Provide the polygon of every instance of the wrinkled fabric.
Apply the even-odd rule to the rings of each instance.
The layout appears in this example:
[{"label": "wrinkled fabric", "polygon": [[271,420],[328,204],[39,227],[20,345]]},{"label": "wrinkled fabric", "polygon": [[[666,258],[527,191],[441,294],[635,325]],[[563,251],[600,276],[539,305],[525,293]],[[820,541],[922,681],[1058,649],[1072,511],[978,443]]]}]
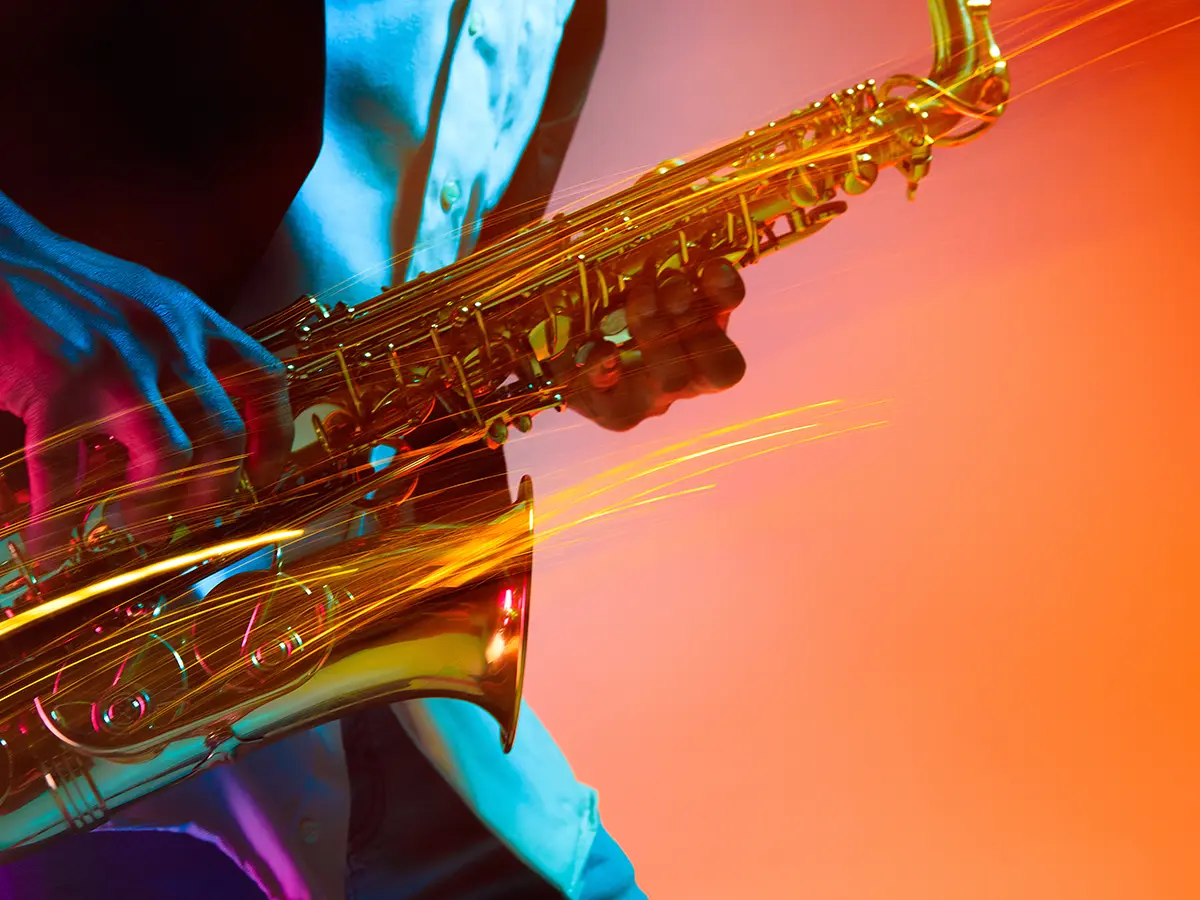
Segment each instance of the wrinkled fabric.
[{"label": "wrinkled fabric", "polygon": [[[330,289],[344,302],[372,296],[380,286],[442,267],[475,247],[485,217],[500,203],[542,114],[555,57],[574,0],[330,0],[327,6],[326,136],[320,155],[263,261],[229,316],[243,325],[305,290]],[[150,797],[121,812],[107,828],[170,831],[191,835],[220,848],[271,898],[298,900],[342,897],[346,884],[351,792],[341,723],[335,722],[272,745]],[[579,783],[549,734],[526,705],[514,751],[501,754],[497,724],[478,708],[457,701],[431,700],[393,706],[390,711],[431,767],[490,833],[553,889],[573,900],[631,900],[640,896],[628,860],[600,825],[595,792]],[[121,282],[149,278],[160,288],[157,277],[48,233],[10,203],[0,202],[1,223],[31,253],[79,255]],[[407,896],[412,872],[370,887],[370,896]]]}]

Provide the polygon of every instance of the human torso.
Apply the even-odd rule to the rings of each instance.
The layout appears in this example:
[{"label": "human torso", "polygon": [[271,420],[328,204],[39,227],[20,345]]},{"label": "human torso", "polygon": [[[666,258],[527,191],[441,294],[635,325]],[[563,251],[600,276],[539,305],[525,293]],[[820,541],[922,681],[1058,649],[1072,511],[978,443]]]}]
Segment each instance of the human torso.
[{"label": "human torso", "polygon": [[327,5],[328,36],[324,142],[322,151],[263,260],[230,314],[239,323],[251,322],[267,306],[294,299],[299,293],[337,292],[344,301],[372,296],[381,287],[448,264],[473,248],[483,217],[498,205],[539,118],[571,0],[331,0]]},{"label": "human torso", "polygon": [[[0,11],[0,34],[10,37],[0,58],[0,109],[5,129],[0,146],[0,189],[53,231],[181,281],[219,309],[252,317],[268,292],[287,303],[291,289],[328,290],[353,274],[381,284],[446,264],[472,247],[479,221],[499,200],[537,121],[571,0],[241,0],[162,4],[153,0],[95,0],[86,4],[4,4]],[[412,265],[388,266],[388,259],[416,250]]]},{"label": "human torso", "polygon": [[[200,283],[176,275],[200,255],[225,252],[251,259],[230,304],[235,321],[245,324],[303,292],[345,289],[349,298],[450,262],[473,247],[483,216],[498,204],[539,118],[571,0],[330,0],[327,5],[328,59],[324,72],[324,142],[314,164],[293,188],[294,199],[277,207],[269,233],[243,222],[236,189],[261,200],[257,178],[270,178],[271,154],[244,134],[230,145],[245,157],[226,161],[234,175],[209,198],[203,182],[171,206],[156,195],[178,170],[166,166],[124,200],[122,169],[108,182],[97,176],[63,188],[98,208],[114,203],[161,220],[174,257],[154,249],[157,238],[134,240],[132,228],[105,235],[102,217],[57,205],[49,187],[32,212],[69,236],[152,265],[157,257],[177,266],[156,268],[194,287]],[[212,771],[131,809],[127,824],[162,828],[190,820],[189,831],[216,841],[277,896],[330,896],[341,883],[348,806],[336,723],[251,755],[245,762]],[[531,713],[523,714],[523,737],[511,756],[503,757],[487,715],[451,700],[414,703],[421,736],[420,745],[483,821],[551,882],[565,886],[574,883],[596,826],[594,793],[576,782],[568,766]],[[307,144],[312,134],[272,109],[261,109],[273,145]],[[322,820],[336,840],[318,854],[300,835],[305,819]],[[313,59],[311,42],[290,44],[283,33],[284,47]],[[311,108],[311,93],[291,102],[296,110]],[[233,104],[253,86],[221,96]],[[231,284],[236,265],[222,267],[224,284]],[[277,44],[271,55],[281,61],[286,54]],[[253,96],[254,108],[271,106]]]},{"label": "human torso", "polygon": [[[571,0],[330,0],[327,9],[328,35],[324,142],[321,153],[265,256],[229,315],[243,325],[303,292],[322,293],[352,305],[388,285],[446,265],[473,249],[484,217],[500,203],[541,115]],[[454,701],[423,701],[411,714],[423,723],[417,744],[478,816],[551,885],[571,886],[594,830],[594,792],[575,781],[564,759],[527,711],[525,739],[511,756],[500,755],[493,724],[482,711]],[[294,848],[293,861],[312,856],[311,849],[294,843],[300,819],[322,820],[334,836],[327,862],[312,860],[311,877],[339,862],[349,837],[350,876],[364,896],[385,896],[404,879],[407,854],[423,844],[404,832],[403,821],[362,803],[365,796],[384,805],[405,801],[388,793],[388,777],[369,778],[359,771],[343,792],[299,810],[264,799],[259,813],[273,823],[278,840]],[[288,746],[269,748],[276,769],[307,769],[309,758],[323,760],[342,745],[344,723],[326,726]],[[254,773],[234,768],[216,776],[224,791],[241,778],[253,783]],[[362,738],[342,750],[363,765]]]}]

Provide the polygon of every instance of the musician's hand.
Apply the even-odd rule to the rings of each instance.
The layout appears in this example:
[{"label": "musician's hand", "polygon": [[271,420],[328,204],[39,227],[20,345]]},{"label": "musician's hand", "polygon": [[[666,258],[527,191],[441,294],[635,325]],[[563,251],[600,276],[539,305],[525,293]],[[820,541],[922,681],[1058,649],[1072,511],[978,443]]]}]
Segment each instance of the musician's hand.
[{"label": "musician's hand", "polygon": [[676,273],[659,279],[657,286],[649,281],[635,282],[628,290],[625,309],[628,329],[640,354],[630,363],[621,361],[608,344],[586,361],[567,399],[570,407],[610,430],[625,431],[649,417],[661,415],[677,400],[725,390],[740,381],[745,371],[745,359],[725,332],[730,313],[741,303],[746,289],[736,267],[720,258],[702,267],[697,273]]},{"label": "musician's hand", "polygon": [[[73,500],[82,468],[79,439],[86,434],[109,435],[123,445],[128,455],[127,478],[139,493],[121,506],[128,522],[158,537],[166,513],[195,513],[232,495],[244,467],[255,484],[274,484],[292,443],[292,423],[282,366],[270,354],[178,284],[139,267],[63,242],[14,253],[10,244],[0,256],[0,407],[24,419],[35,545],[43,553],[61,545],[83,515],[57,513]],[[244,421],[231,397],[244,401]]]}]

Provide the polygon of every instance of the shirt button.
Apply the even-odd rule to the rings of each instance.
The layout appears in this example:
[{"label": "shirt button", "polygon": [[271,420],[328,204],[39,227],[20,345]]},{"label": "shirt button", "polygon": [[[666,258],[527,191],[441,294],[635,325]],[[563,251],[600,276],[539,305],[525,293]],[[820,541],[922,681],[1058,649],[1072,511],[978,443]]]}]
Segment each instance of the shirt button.
[{"label": "shirt button", "polygon": [[305,818],[300,821],[299,830],[300,837],[303,842],[310,845],[314,844],[319,840],[320,834],[320,828],[318,824],[315,820],[309,818]]},{"label": "shirt button", "polygon": [[459,185],[456,181],[448,181],[442,188],[440,195],[441,205],[444,211],[449,212],[452,207],[456,204],[462,194]]}]

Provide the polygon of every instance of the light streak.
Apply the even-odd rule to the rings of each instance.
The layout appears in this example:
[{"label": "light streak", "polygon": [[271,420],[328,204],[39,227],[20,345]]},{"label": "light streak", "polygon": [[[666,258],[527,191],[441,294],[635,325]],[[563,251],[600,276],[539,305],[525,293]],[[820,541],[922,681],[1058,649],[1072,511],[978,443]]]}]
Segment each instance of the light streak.
[{"label": "light streak", "polygon": [[223,556],[276,543],[294,540],[304,535],[303,530],[281,530],[235,541],[231,541],[161,561],[99,581],[54,599],[44,602],[0,623],[0,637],[102,594],[135,584],[160,575],[182,570],[216,556]]}]

